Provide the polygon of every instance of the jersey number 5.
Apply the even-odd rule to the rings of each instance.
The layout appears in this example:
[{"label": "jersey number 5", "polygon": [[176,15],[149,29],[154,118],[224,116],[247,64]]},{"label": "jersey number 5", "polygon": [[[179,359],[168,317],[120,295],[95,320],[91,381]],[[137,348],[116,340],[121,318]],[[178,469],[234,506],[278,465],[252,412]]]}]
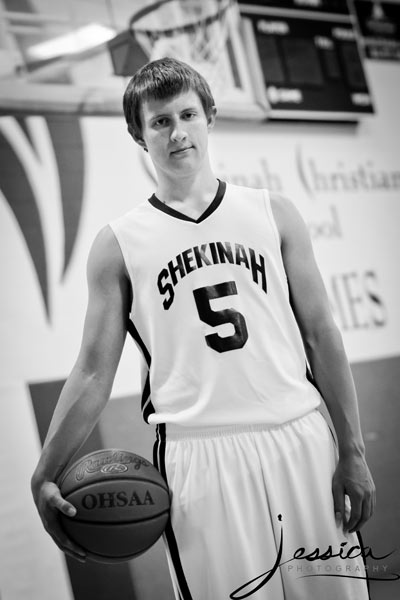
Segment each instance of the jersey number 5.
[{"label": "jersey number 5", "polygon": [[238,294],[235,281],[230,281],[211,286],[207,286],[193,290],[194,297],[200,319],[207,324],[213,327],[231,322],[236,332],[230,336],[222,337],[217,333],[213,333],[205,336],[206,342],[212,349],[220,353],[236,349],[242,348],[245,344],[248,338],[248,333],[245,318],[241,313],[231,308],[216,311],[211,308],[210,301],[214,299]]}]

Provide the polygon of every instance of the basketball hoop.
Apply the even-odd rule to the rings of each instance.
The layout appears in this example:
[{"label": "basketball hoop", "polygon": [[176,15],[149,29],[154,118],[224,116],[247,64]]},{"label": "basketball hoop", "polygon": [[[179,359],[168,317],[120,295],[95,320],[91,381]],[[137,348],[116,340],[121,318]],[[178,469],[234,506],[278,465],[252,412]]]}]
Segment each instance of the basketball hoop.
[{"label": "basketball hoop", "polygon": [[239,23],[239,12],[236,0],[161,0],[145,7],[133,15],[129,24],[130,31],[151,61],[166,56],[184,61],[203,75],[209,84],[216,99],[228,83],[226,79],[228,70],[226,52],[227,42],[231,28],[237,28]]}]

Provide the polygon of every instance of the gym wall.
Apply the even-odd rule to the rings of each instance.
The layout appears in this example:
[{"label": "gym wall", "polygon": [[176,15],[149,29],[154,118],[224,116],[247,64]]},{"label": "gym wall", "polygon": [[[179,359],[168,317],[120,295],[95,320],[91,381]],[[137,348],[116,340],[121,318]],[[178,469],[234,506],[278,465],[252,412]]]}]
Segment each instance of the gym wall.
[{"label": "gym wall", "polygon": [[[1,392],[0,407],[0,594],[1,600],[105,600],[110,598],[148,600],[173,598],[161,543],[133,562],[106,567],[66,561],[41,526],[31,498],[29,484],[58,395],[78,353],[87,297],[85,268],[88,252],[96,233],[111,220],[150,196],[154,190],[154,174],[147,155],[129,138],[123,118],[27,116],[23,118],[0,117],[0,231],[2,250],[0,265]],[[378,505],[375,518],[364,528],[364,541],[378,557],[398,548],[400,514],[394,486],[399,467],[397,431],[400,420],[398,397],[400,362],[400,291],[398,270],[400,207],[400,124],[397,113],[400,100],[400,69],[396,63],[366,61],[366,67],[377,113],[357,124],[246,123],[219,122],[210,137],[211,156],[216,175],[231,182],[265,188],[287,195],[296,203],[308,224],[335,318],[341,330],[356,381],[368,458],[378,489]],[[138,356],[134,342],[127,340],[111,399],[95,431],[82,452],[102,447],[123,447],[151,458],[154,431],[141,422],[139,403],[140,386]],[[400,560],[398,551],[384,560],[372,560],[376,573],[400,572]],[[377,583],[379,599],[384,589],[400,595],[400,583]]]}]

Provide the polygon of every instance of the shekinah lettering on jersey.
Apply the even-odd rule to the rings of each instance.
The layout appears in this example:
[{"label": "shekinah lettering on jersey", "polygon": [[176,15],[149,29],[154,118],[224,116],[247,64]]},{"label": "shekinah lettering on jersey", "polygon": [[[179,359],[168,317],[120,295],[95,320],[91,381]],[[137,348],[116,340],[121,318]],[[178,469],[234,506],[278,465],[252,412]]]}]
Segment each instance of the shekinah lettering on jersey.
[{"label": "shekinah lettering on jersey", "polygon": [[262,287],[264,292],[267,293],[267,282],[265,264],[265,259],[261,254],[257,254],[254,249],[246,247],[240,243],[222,242],[219,241],[206,243],[187,249],[168,262],[167,266],[162,269],[157,278],[157,285],[161,295],[165,296],[163,300],[163,305],[165,310],[169,309],[173,302],[175,294],[174,288],[180,280],[193,271],[204,267],[227,262],[234,265],[243,266],[250,271],[253,281]]}]

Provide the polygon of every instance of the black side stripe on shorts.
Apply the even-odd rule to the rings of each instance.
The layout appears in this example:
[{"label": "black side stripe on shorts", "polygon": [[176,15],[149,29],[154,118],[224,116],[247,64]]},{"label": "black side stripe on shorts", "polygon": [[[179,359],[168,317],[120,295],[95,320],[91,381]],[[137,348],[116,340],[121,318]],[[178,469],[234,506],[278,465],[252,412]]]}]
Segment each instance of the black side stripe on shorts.
[{"label": "black side stripe on shorts", "polygon": [[[176,576],[176,580],[180,597],[180,600],[193,600],[187,583],[180,559],[178,547],[177,543],[171,523],[169,520],[164,535],[168,546]],[[156,428],[157,437],[153,451],[153,461],[155,466],[160,472],[168,484],[166,472],[165,459],[166,433],[165,424],[159,424]]]},{"label": "black side stripe on shorts", "polygon": [[368,596],[369,600],[371,600],[370,591],[370,585],[368,575],[368,568],[366,558],[365,549],[364,545],[360,531],[356,531],[356,533],[361,551],[362,555],[362,557],[365,569],[366,579],[367,584]]},{"label": "black side stripe on shorts", "polygon": [[[141,407],[143,419],[147,424],[149,416],[155,412],[154,406],[152,404],[151,399],[150,376],[149,371],[148,371],[145,383],[142,392]],[[145,344],[133,322],[129,319],[127,329],[130,334],[142,353],[146,362],[148,368],[150,371],[151,360],[151,356]]]}]

